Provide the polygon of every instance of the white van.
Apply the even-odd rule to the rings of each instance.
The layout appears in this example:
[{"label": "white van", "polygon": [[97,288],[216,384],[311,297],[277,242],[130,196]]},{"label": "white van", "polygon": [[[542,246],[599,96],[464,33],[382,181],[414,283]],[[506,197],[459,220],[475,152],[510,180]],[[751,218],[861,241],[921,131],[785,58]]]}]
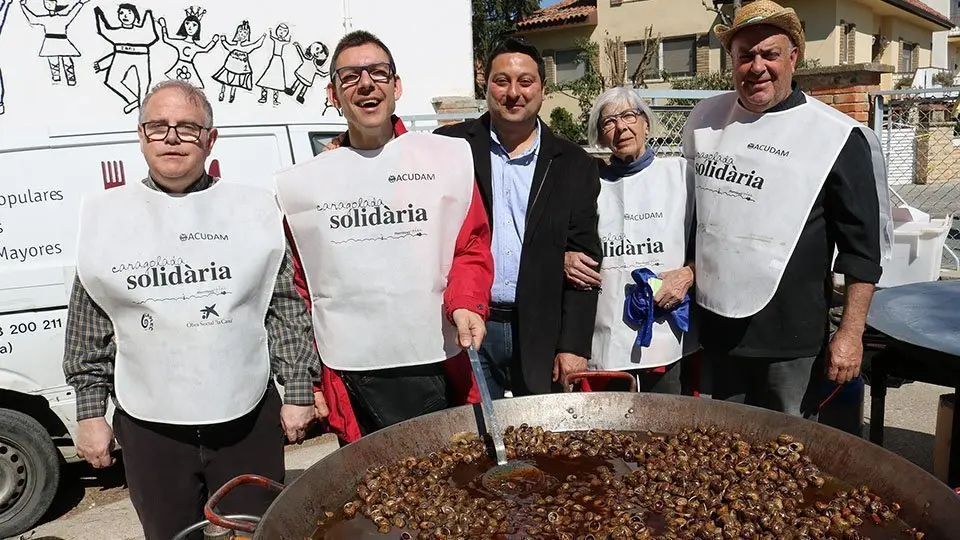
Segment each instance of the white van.
[{"label": "white van", "polygon": [[0,355],[0,538],[18,534],[32,527],[47,510],[58,488],[60,463],[77,459],[72,440],[76,433],[74,390],[65,383],[62,364],[68,298],[73,281],[78,208],[82,195],[141,180],[147,174],[135,134],[139,100],[151,84],[173,77],[203,86],[214,107],[215,123],[221,131],[208,169],[225,180],[271,187],[273,172],[317,155],[329,139],[345,129],[345,122],[325,100],[331,59],[336,42],[348,31],[361,28],[375,33],[392,49],[405,90],[396,110],[401,117],[421,119],[421,130],[437,124],[423,119],[434,114],[434,97],[473,95],[471,5],[468,0],[351,0],[297,1],[207,0],[201,8],[181,0],[113,2],[98,0],[0,0]]}]

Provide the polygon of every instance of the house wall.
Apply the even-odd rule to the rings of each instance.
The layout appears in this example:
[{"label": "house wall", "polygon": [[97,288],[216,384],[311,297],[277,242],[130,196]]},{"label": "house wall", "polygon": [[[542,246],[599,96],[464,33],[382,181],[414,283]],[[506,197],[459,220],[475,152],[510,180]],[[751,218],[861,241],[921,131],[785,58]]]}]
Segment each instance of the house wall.
[{"label": "house wall", "polygon": [[[880,35],[890,40],[889,41],[879,58],[877,63],[890,65],[897,69],[900,48],[899,43],[896,42],[896,38],[893,34],[893,19],[890,17],[886,17],[875,15],[875,27]],[[895,80],[898,78],[892,73],[884,73],[881,76],[880,88],[886,90],[891,89]]]},{"label": "house wall", "polygon": [[854,63],[867,63],[872,62],[873,34],[876,30],[876,18],[872,9],[865,5],[847,0],[840,0],[837,4],[837,10],[836,19],[838,27],[837,33],[838,60],[839,62],[839,50],[841,46],[839,24],[855,24],[854,53]]},{"label": "house wall", "polygon": [[948,69],[956,71],[960,70],[960,39],[954,37],[948,44]]},{"label": "house wall", "polygon": [[[553,63],[551,56],[553,51],[570,49],[575,48],[576,40],[585,38],[595,40],[595,27],[589,26],[536,31],[522,33],[523,37],[539,49],[545,57],[548,82],[554,78]],[[580,113],[580,109],[575,98],[559,92],[549,92],[545,98],[540,115],[543,120],[548,122],[552,110],[557,107],[565,108],[572,113],[575,119]]]},{"label": "house wall", "polygon": [[[698,36],[707,36],[719,19],[715,13],[705,9],[701,0],[624,0],[618,5],[611,5],[610,0],[597,0],[598,24],[594,35],[601,44],[606,37],[620,36],[624,43],[644,40],[646,28],[652,25],[654,37],[658,34],[665,39],[677,37]],[[698,49],[697,62],[698,71],[715,71],[721,68],[720,44],[717,40],[709,40]],[[657,80],[648,80],[648,84],[656,84]]]},{"label": "house wall", "polygon": [[899,73],[899,60],[903,43],[918,43],[918,51],[914,68],[931,67],[932,32],[921,28],[901,19],[889,18],[889,23],[886,27],[890,31],[886,34],[891,40],[884,62],[894,66],[897,72],[890,74],[886,74],[881,85],[884,89],[891,89],[902,78],[911,74]]},{"label": "house wall", "polygon": [[610,0],[597,0],[599,26],[613,35],[630,36],[636,39],[642,37],[644,27],[654,24],[655,32],[661,32],[664,37],[685,35],[708,32],[715,22],[716,14],[705,9],[701,0],[624,0],[619,6],[612,6]]},{"label": "house wall", "polygon": [[818,60],[823,66],[836,65],[839,60],[839,41],[837,8],[838,0],[785,0],[780,2],[783,6],[793,8],[804,25],[806,38],[805,57],[809,60]]},{"label": "house wall", "polygon": [[[929,28],[919,27],[912,16],[880,15],[869,0],[781,0],[781,4],[795,9],[804,25],[806,36],[805,58],[809,61],[818,61],[821,66],[834,66],[841,63],[841,41],[844,37],[841,22],[856,25],[852,40],[854,51],[852,64],[873,62],[874,33],[886,36],[890,41],[878,61],[898,68],[902,41],[918,44],[915,68],[939,65],[932,53],[935,37]],[[619,36],[624,43],[643,40],[646,27],[652,25],[654,34],[666,38],[697,35],[707,35],[697,52],[698,72],[718,71],[722,68],[724,52],[711,29],[720,21],[716,14],[705,9],[701,0],[623,0],[618,4],[609,0],[597,0],[597,26],[523,33],[525,37],[544,51],[571,48],[576,37],[588,37],[601,46],[600,60],[602,73],[609,74],[609,65],[602,46],[606,38]],[[580,112],[574,98],[555,94],[547,97],[541,116],[548,118],[551,110],[558,106],[566,107],[575,115]],[[942,60],[950,67],[960,62],[960,43],[944,47],[950,60]],[[881,89],[890,89],[903,75],[883,73],[879,85]],[[670,88],[670,82],[657,79],[647,79],[647,86],[651,88]]]},{"label": "house wall", "polygon": [[900,19],[892,19],[890,39],[898,43],[904,41],[918,44],[920,49],[919,56],[919,63],[914,67],[931,67],[932,33],[928,30],[918,27]]},{"label": "house wall", "polygon": [[[933,32],[932,40],[931,59],[931,66],[952,69],[952,64],[949,60],[948,43],[948,30]],[[949,17],[951,14],[951,9],[957,5],[957,0],[923,0],[928,6],[942,14]]]}]

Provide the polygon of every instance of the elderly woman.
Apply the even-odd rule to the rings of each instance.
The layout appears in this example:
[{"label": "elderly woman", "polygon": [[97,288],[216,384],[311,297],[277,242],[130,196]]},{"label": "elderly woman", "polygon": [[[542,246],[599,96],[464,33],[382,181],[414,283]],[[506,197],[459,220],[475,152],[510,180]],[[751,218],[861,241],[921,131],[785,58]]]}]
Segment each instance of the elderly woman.
[{"label": "elderly woman", "polygon": [[640,391],[680,394],[679,359],[697,350],[697,342],[690,326],[693,303],[687,294],[694,281],[693,258],[688,249],[694,224],[694,194],[691,179],[686,178],[687,162],[683,157],[657,158],[646,144],[658,122],[653,110],[633,91],[626,88],[612,88],[601,94],[591,112],[588,129],[589,143],[611,149],[612,155],[609,165],[600,162],[601,190],[598,200],[599,226],[604,256],[602,267],[583,253],[571,252],[566,253],[565,270],[568,281],[578,288],[599,287],[600,294],[593,341],[591,367],[604,370],[627,371],[637,376]]}]

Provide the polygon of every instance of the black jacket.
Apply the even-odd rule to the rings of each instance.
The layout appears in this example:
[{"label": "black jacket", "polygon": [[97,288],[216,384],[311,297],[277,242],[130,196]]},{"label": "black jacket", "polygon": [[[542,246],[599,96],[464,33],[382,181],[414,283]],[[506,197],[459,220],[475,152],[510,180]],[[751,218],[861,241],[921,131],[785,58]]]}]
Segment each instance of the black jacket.
[{"label": "black jacket", "polygon": [[[527,387],[534,393],[547,393],[553,390],[551,383],[554,358],[559,351],[590,357],[598,297],[597,291],[580,291],[569,286],[564,275],[564,253],[569,250],[582,252],[599,262],[602,256],[598,228],[597,200],[600,188],[597,164],[581,147],[557,137],[541,122],[541,141],[527,211],[527,222],[520,263],[517,291],[518,329],[522,370]],[[478,119],[439,128],[434,133],[467,139],[472,149],[478,186],[492,227],[492,192],[490,144],[490,120],[488,112]]]}]

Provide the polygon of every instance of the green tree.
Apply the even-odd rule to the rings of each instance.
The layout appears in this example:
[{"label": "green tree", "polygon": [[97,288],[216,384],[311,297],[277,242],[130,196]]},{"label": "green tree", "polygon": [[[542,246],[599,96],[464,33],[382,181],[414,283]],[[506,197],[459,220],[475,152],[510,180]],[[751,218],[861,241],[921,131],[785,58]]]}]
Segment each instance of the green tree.
[{"label": "green tree", "polygon": [[567,109],[560,107],[555,107],[551,112],[549,126],[552,132],[561,137],[571,142],[578,143],[583,135],[583,128],[574,119],[572,115]]},{"label": "green tree", "polygon": [[729,70],[698,74],[691,77],[678,78],[669,80],[670,85],[672,89],[687,90],[733,90],[733,73]]},{"label": "green tree", "polygon": [[598,44],[585,38],[581,38],[576,41],[576,46],[580,51],[576,59],[576,64],[584,66],[584,75],[574,80],[548,86],[549,91],[564,94],[577,100],[581,112],[576,123],[577,131],[577,142],[583,142],[586,137],[586,129],[590,111],[596,99],[607,87],[599,67],[600,53],[600,48]]},{"label": "green tree", "polygon": [[[672,89],[681,90],[706,90],[729,91],[734,90],[732,71],[727,70],[708,73],[697,74],[691,77],[677,78],[672,80],[668,80]],[[698,100],[682,99],[671,99],[668,104],[676,106],[692,106],[696,104]]]},{"label": "green tree", "polygon": [[475,92],[477,98],[482,98],[485,94],[485,83],[486,77],[484,71],[485,64],[489,55],[499,42],[516,31],[518,21],[535,11],[539,9],[539,0],[472,0],[472,20],[473,46],[475,70]]}]

